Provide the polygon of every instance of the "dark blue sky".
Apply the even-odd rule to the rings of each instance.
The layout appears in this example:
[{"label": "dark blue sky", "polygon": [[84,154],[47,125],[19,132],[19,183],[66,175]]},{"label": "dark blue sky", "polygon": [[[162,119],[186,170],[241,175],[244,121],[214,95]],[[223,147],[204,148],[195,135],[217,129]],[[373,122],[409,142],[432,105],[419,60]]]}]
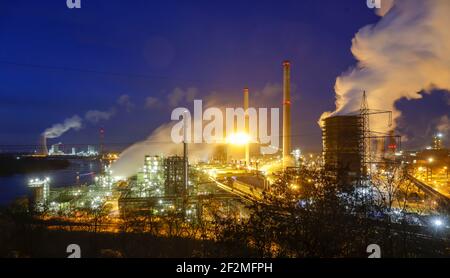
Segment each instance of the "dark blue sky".
[{"label": "dark blue sky", "polygon": [[[249,86],[251,91],[260,91],[267,84],[282,83],[281,62],[285,59],[292,60],[292,81],[295,85],[293,113],[294,145],[309,151],[318,151],[321,147],[320,130],[316,123],[321,113],[334,108],[334,83],[337,76],[355,63],[350,51],[352,37],[362,27],[376,22],[378,18],[366,5],[366,0],[340,1],[327,0],[259,1],[210,0],[204,1],[97,0],[82,0],[82,9],[68,9],[64,0],[2,0],[0,4],[0,144],[35,144],[44,129],[75,114],[82,116],[89,110],[105,111],[115,106],[116,114],[110,119],[95,125],[84,121],[83,130],[66,132],[58,141],[69,143],[96,143],[99,126],[105,126],[108,142],[132,142],[145,138],[154,128],[170,120],[171,108],[166,105],[149,109],[145,107],[145,100],[150,96],[164,101],[175,88],[187,89],[194,86],[199,92],[198,99],[213,92],[240,97],[243,86]],[[422,141],[412,142],[414,146],[426,141],[425,131],[433,132],[429,124],[449,111],[444,94],[437,93],[420,101],[401,101],[399,105],[405,112],[405,121],[416,121],[415,127],[406,129],[413,134],[422,134]],[[128,95],[133,106],[128,109],[116,103],[120,95]],[[418,106],[428,112],[417,113]]]}]

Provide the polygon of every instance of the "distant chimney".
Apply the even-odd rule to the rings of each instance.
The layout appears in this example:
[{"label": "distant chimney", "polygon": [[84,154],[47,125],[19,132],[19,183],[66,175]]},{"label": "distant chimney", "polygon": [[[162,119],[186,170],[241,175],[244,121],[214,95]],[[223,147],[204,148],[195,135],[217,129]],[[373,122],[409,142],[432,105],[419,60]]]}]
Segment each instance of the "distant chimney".
[{"label": "distant chimney", "polygon": [[290,89],[290,61],[284,61],[283,64],[283,160],[287,160],[290,155],[291,151],[291,114],[290,110],[291,106]]},{"label": "distant chimney", "polygon": [[[249,130],[249,116],[248,112],[249,106],[249,90],[248,88],[244,88],[243,92],[244,94],[244,101],[245,121],[245,132],[248,137],[250,133]],[[249,167],[250,165],[250,153],[249,144],[248,142],[245,146],[245,155],[246,167]]]},{"label": "distant chimney", "polygon": [[188,129],[187,116],[187,112],[185,112],[183,116],[183,151],[184,175],[184,192],[185,196],[187,196],[189,189],[189,172],[188,151]]}]

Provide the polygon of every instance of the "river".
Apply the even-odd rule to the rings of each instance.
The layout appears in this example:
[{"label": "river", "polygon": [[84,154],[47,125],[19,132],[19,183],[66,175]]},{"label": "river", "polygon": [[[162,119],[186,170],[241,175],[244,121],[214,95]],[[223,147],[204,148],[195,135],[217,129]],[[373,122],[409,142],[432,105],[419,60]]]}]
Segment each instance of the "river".
[{"label": "river", "polygon": [[[55,170],[51,171],[27,174],[23,174],[6,177],[0,177],[0,205],[6,205],[18,198],[28,196],[29,192],[27,184],[30,179],[49,177],[51,180],[50,187],[64,187],[74,185],[78,183],[82,184],[85,183],[92,183],[96,174],[100,172],[101,168],[100,162],[96,160],[72,159],[74,160],[69,160],[71,164],[68,168],[61,170]],[[77,178],[79,173],[79,181]]]}]

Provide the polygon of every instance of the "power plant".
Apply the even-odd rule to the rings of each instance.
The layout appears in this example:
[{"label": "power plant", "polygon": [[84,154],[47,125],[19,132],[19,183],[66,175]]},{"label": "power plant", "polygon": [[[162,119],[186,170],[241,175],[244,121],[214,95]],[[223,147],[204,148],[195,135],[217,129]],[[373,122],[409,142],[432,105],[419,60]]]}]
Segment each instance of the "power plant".
[{"label": "power plant", "polygon": [[[382,179],[394,177],[389,167],[393,165],[418,165],[413,172],[406,172],[407,178],[419,188],[414,191],[415,197],[425,201],[431,195],[435,203],[430,209],[448,209],[448,198],[428,185],[439,181],[440,190],[448,179],[448,157],[448,151],[442,147],[442,134],[434,136],[430,147],[426,151],[414,153],[402,153],[399,137],[393,132],[391,111],[369,109],[366,95],[363,91],[360,109],[349,113],[336,113],[322,120],[322,155],[304,154],[299,148],[292,152],[290,72],[291,64],[286,60],[283,64],[283,102],[282,153],[278,148],[274,153],[264,154],[253,152],[251,147],[260,147],[251,133],[250,95],[247,86],[242,90],[244,114],[240,113],[240,117],[239,130],[234,130],[236,139],[217,143],[215,152],[205,161],[199,161],[193,156],[189,159],[190,152],[195,153],[195,146],[188,152],[189,135],[188,111],[184,111],[182,127],[183,139],[169,154],[141,153],[142,162],[131,176],[123,177],[114,174],[112,167],[106,166],[97,173],[77,173],[77,181],[75,186],[50,188],[50,179],[30,179],[29,186],[32,196],[29,203],[36,214],[45,212],[56,215],[68,215],[73,211],[95,211],[107,204],[115,209],[110,216],[120,220],[128,217],[142,220],[146,217],[159,221],[176,217],[185,224],[209,223],[216,215],[234,213],[240,220],[248,217],[248,202],[265,202],[265,195],[276,191],[278,183],[283,182],[279,175],[284,175],[287,187],[282,191],[300,193],[301,189],[316,185],[314,180],[303,176],[303,171],[324,174],[345,194],[361,194],[365,198],[375,191],[372,182],[372,175],[383,175]],[[99,156],[93,145],[87,145],[87,152],[72,150],[71,154],[66,154],[62,143],[53,144],[47,151],[47,139],[42,135],[40,154],[48,156],[49,160],[68,158],[75,159],[100,160],[102,167],[107,164],[106,155]],[[385,133],[371,129],[370,118],[381,114],[389,116]],[[80,176],[98,174],[90,184],[80,182]],[[103,132],[101,128],[99,152],[104,151]],[[304,206],[309,202],[301,198],[297,205]],[[427,203],[421,202],[413,205],[424,207]],[[234,157],[229,159],[231,153]]]},{"label": "power plant", "polygon": [[[35,1],[32,5],[8,3],[0,12],[0,61],[2,133],[0,137],[0,257],[15,258],[49,257],[68,258],[152,258],[141,265],[96,267],[103,276],[106,269],[128,275],[140,269],[148,273],[192,274],[202,276],[219,273],[259,273],[332,271],[329,263],[307,269],[303,258],[395,258],[450,257],[450,27],[450,0],[436,0],[296,1],[119,1],[58,1]],[[25,269],[27,271],[63,274],[51,265]],[[416,265],[424,273],[437,272],[435,265]],[[70,2],[83,2],[84,7],[69,7]],[[278,262],[277,258],[292,258],[291,263]],[[345,269],[359,271],[350,261]]]}]

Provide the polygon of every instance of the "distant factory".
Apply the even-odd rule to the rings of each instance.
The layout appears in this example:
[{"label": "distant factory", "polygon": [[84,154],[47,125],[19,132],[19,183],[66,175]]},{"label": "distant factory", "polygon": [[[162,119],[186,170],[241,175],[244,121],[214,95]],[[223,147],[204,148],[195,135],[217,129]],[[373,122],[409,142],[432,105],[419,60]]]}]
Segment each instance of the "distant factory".
[{"label": "distant factory", "polygon": [[70,152],[65,152],[64,150],[64,146],[60,141],[59,143],[53,144],[48,151],[48,156],[68,156],[89,157],[94,157],[99,155],[98,151],[96,150],[95,146],[90,145],[89,144],[85,150],[79,151],[74,147],[72,147]]}]

